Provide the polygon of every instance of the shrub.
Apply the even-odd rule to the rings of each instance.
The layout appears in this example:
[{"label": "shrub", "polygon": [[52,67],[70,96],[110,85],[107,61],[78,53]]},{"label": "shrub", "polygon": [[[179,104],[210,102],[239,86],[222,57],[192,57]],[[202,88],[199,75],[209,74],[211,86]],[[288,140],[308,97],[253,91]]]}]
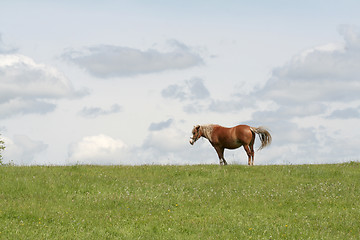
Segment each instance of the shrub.
[{"label": "shrub", "polygon": [[2,165],[3,164],[2,159],[3,159],[2,156],[2,152],[5,148],[5,143],[0,137],[0,165]]}]

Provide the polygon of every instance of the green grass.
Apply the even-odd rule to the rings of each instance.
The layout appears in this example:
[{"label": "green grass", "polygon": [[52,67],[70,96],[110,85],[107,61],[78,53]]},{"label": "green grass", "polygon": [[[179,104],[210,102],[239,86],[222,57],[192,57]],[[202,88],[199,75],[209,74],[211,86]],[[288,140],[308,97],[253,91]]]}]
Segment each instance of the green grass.
[{"label": "green grass", "polygon": [[112,166],[26,167],[4,166],[0,167],[0,239],[360,239],[360,163],[348,163],[335,165],[263,166],[254,167],[230,165],[223,167],[214,165],[178,166]]}]

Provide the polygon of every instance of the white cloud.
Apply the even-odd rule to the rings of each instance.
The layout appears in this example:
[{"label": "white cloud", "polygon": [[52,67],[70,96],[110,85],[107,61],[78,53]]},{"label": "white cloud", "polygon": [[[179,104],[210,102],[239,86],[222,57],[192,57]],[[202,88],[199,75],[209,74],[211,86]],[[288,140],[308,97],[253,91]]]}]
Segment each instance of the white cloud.
[{"label": "white cloud", "polygon": [[[220,100],[211,98],[209,92],[205,101],[192,102],[189,97],[191,90],[186,84],[177,84],[169,86],[162,91],[162,97],[175,99],[182,102],[186,113],[212,112],[219,113],[235,113],[247,108],[253,112],[251,121],[241,122],[253,126],[265,125],[271,129],[274,141],[267,151],[265,161],[261,153],[259,159],[261,164],[268,164],[279,163],[283,164],[294,163],[305,163],[340,162],[344,160],[342,155],[334,148],[328,147],[337,145],[334,136],[339,128],[327,129],[322,125],[326,119],[353,119],[359,117],[359,109],[355,108],[339,109],[334,108],[333,104],[353,102],[359,100],[360,86],[360,34],[356,29],[342,26],[340,31],[346,41],[342,45],[332,43],[306,50],[282,66],[274,69],[271,77],[264,86],[255,90],[249,94],[234,96],[230,98]],[[345,139],[343,135],[338,136],[344,143]],[[264,105],[273,106],[269,109],[264,109]],[[335,110],[329,115],[329,109]],[[356,138],[354,142],[360,143]],[[353,151],[351,155],[356,155]]]},{"label": "white cloud", "polygon": [[141,147],[134,149],[139,164],[196,164],[217,163],[218,159],[216,153],[212,148],[210,144],[204,141],[200,141],[196,146],[190,146],[189,140],[191,133],[191,129],[187,132],[185,132],[181,129],[175,126],[158,131],[153,131],[148,134]]},{"label": "white cloud", "polygon": [[360,33],[354,28],[343,26],[339,29],[345,40],[343,47],[328,47],[332,44],[308,50],[298,56],[294,57],[290,62],[281,67],[274,69],[272,76],[263,89],[256,93],[256,96],[260,96],[264,99],[270,99],[280,104],[297,104],[308,105],[309,102],[344,102],[358,99],[360,88]]},{"label": "white cloud", "polygon": [[12,53],[16,51],[16,49],[11,47],[4,44],[2,40],[2,36],[0,33],[0,54],[7,54]]},{"label": "white cloud", "polygon": [[116,104],[113,104],[109,110],[107,110],[103,109],[99,107],[84,107],[79,113],[81,116],[91,118],[95,118],[99,116],[108,115],[118,113],[122,111],[122,107],[120,105]]},{"label": "white cloud", "polygon": [[360,46],[360,33],[355,28],[346,26],[341,26],[340,31],[343,36],[345,41],[343,45],[328,44],[305,51],[299,55],[294,57],[291,61],[284,65],[273,70],[272,76],[263,88],[252,93],[252,97],[264,100],[270,100],[276,102],[281,108],[281,110],[287,109],[288,115],[293,116],[299,116],[319,114],[325,111],[323,103],[345,102],[357,100],[360,92]]},{"label": "white cloud", "polygon": [[169,118],[171,119],[168,119],[168,120],[155,123],[151,123],[149,127],[149,131],[157,131],[162,130],[167,128],[173,123],[173,119]]},{"label": "white cloud", "polygon": [[54,68],[41,64],[36,63],[30,58],[22,55],[15,54],[11,55],[0,55],[1,85],[0,92],[1,96],[0,100],[5,101],[9,99],[20,97],[25,99],[50,98],[76,97],[80,94],[73,87],[66,77]]},{"label": "white cloud", "polygon": [[360,50],[360,43],[359,39],[360,35],[360,29],[358,28],[360,27],[343,24],[344,25],[340,25],[338,29],[339,33],[343,36],[346,42],[346,47],[349,49],[354,49],[358,51]]},{"label": "white cloud", "polygon": [[[228,99],[216,99],[210,98],[210,101],[197,103],[196,106],[184,102],[184,106],[185,112],[192,113],[199,113],[200,111],[223,112],[233,113],[238,112],[246,108],[256,109],[260,102],[271,102],[277,106],[276,110],[262,111],[263,116],[275,118],[285,118],[290,119],[296,117],[304,117],[325,114],[328,109],[328,105],[332,103],[355,101],[359,99],[360,85],[360,32],[358,28],[343,25],[338,29],[344,39],[344,44],[337,44],[331,43],[316,47],[306,50],[292,58],[289,62],[280,67],[274,68],[271,76],[263,87],[259,88],[248,94],[233,95]],[[189,91],[184,85],[171,85],[162,91],[163,97],[177,99],[181,101],[188,99]]]},{"label": "white cloud", "polygon": [[161,93],[164,98],[169,98],[181,100],[184,100],[186,97],[185,87],[177,84],[174,84],[170,85],[164,89],[163,89]]},{"label": "white cloud", "polygon": [[122,141],[118,139],[115,139],[106,135],[100,134],[100,135],[84,137],[83,139],[76,143],[71,145],[69,149],[69,157],[67,161],[68,164],[98,164],[102,165],[123,164],[132,164],[128,157],[128,146]]},{"label": "white cloud", "polygon": [[348,119],[355,118],[360,119],[360,107],[356,108],[353,108],[339,109],[332,112],[327,118],[332,119]]},{"label": "white cloud", "polygon": [[[239,4],[207,3],[206,11],[200,11],[204,4],[177,4],[152,3],[152,7],[132,3],[104,4],[70,5],[61,0],[54,4],[19,4],[8,1],[5,11],[1,11],[0,17],[5,45],[0,39],[0,54],[7,55],[8,64],[0,63],[0,124],[5,135],[23,134],[48,144],[48,149],[39,151],[33,160],[58,164],[79,162],[104,164],[103,157],[108,164],[207,163],[219,164],[215,150],[206,139],[201,139],[193,147],[188,143],[194,123],[217,123],[229,126],[244,123],[254,126],[264,125],[270,128],[273,138],[273,144],[255,155],[255,163],[314,163],[326,158],[330,162],[359,155],[358,116],[360,101],[358,97],[359,55],[359,30],[350,26],[340,26],[338,36],[329,30],[338,22],[347,21],[360,22],[359,3],[338,2],[327,6],[327,14],[318,15],[323,3],[311,2],[311,7],[301,2],[280,8],[270,3],[262,8],[249,2],[245,7],[246,14],[238,14]],[[241,147],[233,151],[225,150],[226,161],[246,164],[248,158]],[[94,93],[81,100],[67,101],[80,93],[77,89],[61,82],[62,77],[76,86],[85,85]],[[106,133],[109,141],[121,142],[118,147],[100,146],[92,137],[100,136],[95,133]],[[200,76],[203,86],[189,83],[192,76]],[[176,41],[158,44],[169,38],[176,38],[187,44],[182,44]],[[112,107],[117,102],[126,112],[111,114],[120,110]],[[52,63],[57,69],[54,74],[48,68]],[[113,78],[106,81],[93,81],[96,76],[100,79]],[[63,56],[62,63],[55,58],[59,54]],[[180,6],[186,11],[172,11]],[[25,54],[31,61],[20,59]],[[67,51],[60,51],[65,47],[73,47]],[[167,93],[160,93],[170,85]],[[293,58],[288,57],[293,53],[299,53]],[[45,79],[56,79],[47,84]],[[6,76],[9,82],[2,83]],[[80,29],[82,34],[74,34]]]},{"label": "white cloud", "polygon": [[7,118],[12,116],[16,114],[33,114],[31,113],[40,114],[44,114],[52,111],[56,108],[56,104],[48,103],[44,101],[40,101],[32,99],[26,100],[20,98],[16,98],[8,101],[2,104],[0,104],[0,118]]},{"label": "white cloud", "polygon": [[184,104],[183,109],[186,113],[197,113],[201,112],[205,110],[206,104],[203,104],[204,101],[208,102],[210,98],[210,93],[204,83],[204,80],[196,77],[189,80],[186,80],[179,84],[173,84],[168,86],[161,91],[162,98],[177,100]]},{"label": "white cloud", "polygon": [[289,117],[294,118],[292,117],[300,118],[304,117],[311,116],[321,115],[326,112],[327,108],[326,104],[320,103],[315,102],[308,105],[303,105],[297,104],[299,105],[288,106],[284,104],[283,104],[279,106],[275,109],[262,111],[257,111],[253,114],[253,118],[256,119],[267,119],[264,121],[272,121],[281,120],[286,119],[284,120],[289,120]]},{"label": "white cloud", "polygon": [[24,135],[16,135],[12,138],[4,137],[6,148],[4,152],[4,163],[10,163],[18,165],[29,165],[40,164],[35,160],[37,156],[48,148],[48,145],[40,141],[33,140],[28,137]]},{"label": "white cloud", "polygon": [[43,114],[51,111],[55,108],[54,104],[47,102],[47,100],[78,97],[84,95],[86,91],[79,91],[75,90],[71,83],[64,75],[54,68],[41,64],[35,63],[31,58],[17,54],[0,54],[0,106],[1,118],[9,117],[16,114],[39,113]]},{"label": "white cloud", "polygon": [[235,97],[231,100],[220,100],[212,99],[209,104],[207,110],[214,112],[222,113],[229,112],[238,112],[246,107],[246,100],[245,102],[241,101],[241,99],[237,97]]},{"label": "white cloud", "polygon": [[259,88],[248,94],[230,95],[231,97],[227,99],[212,99],[209,92],[206,96],[210,98],[205,102],[188,103],[183,100],[189,100],[190,90],[186,85],[176,84],[169,86],[162,91],[163,98],[172,98],[183,102],[184,106],[184,111],[188,113],[199,113],[203,111],[207,111],[221,113],[234,113],[239,112],[246,108],[256,109],[261,102],[272,102],[278,106],[277,109],[265,112],[262,115],[266,113],[266,117],[284,118],[302,117],[325,114],[326,113],[328,104],[339,102],[347,102],[359,99],[360,85],[360,32],[357,28],[344,25],[338,29],[344,39],[344,44],[338,44],[331,43],[305,50],[300,54],[295,56],[288,62],[282,66],[273,69],[272,75],[263,87]]},{"label": "white cloud", "polygon": [[[273,70],[272,75],[264,87],[255,91],[245,98],[257,99],[261,101],[272,101],[277,107],[271,110],[259,110],[253,113],[251,124],[268,125],[273,133],[273,143],[270,151],[274,159],[283,163],[287,161],[292,163],[309,162],[315,163],[330,162],[338,162],[344,160],[343,152],[335,150],[340,148],[340,142],[346,142],[347,138],[344,134],[336,135],[339,127],[347,123],[333,124],[331,128],[328,119],[345,120],[359,118],[359,110],[355,108],[337,109],[335,104],[344,105],[355,102],[359,99],[360,87],[360,33],[352,27],[342,26],[340,31],[344,38],[344,45],[330,44],[306,50],[286,64]],[[285,149],[289,146],[288,155],[279,152],[276,156],[276,149]],[[360,144],[359,139],[352,139],[354,144]],[[313,126],[304,128],[302,125]],[[329,109],[333,110],[329,116]],[[329,127],[324,127],[325,122]],[[335,135],[338,140],[333,140]]]},{"label": "white cloud", "polygon": [[185,100],[194,100],[205,99],[210,97],[210,94],[202,79],[196,77],[189,80],[184,81],[182,84],[176,84],[170,85],[167,87],[163,89],[161,93],[164,98],[177,99],[182,101]]},{"label": "white cloud", "polygon": [[187,139],[185,134],[177,129],[173,128],[169,128],[171,129],[167,129],[160,131],[155,131],[151,132],[145,140],[143,146],[143,147],[148,148],[155,148],[159,150],[160,152],[167,151],[177,151],[181,150],[186,143],[186,139]]},{"label": "white cloud", "polygon": [[180,43],[174,42],[178,44],[172,44],[174,48],[171,52],[160,52],[154,49],[150,49],[146,51],[127,47],[108,45],[101,45],[85,48],[79,51],[71,50],[66,51],[63,55],[63,58],[76,64],[83,68],[91,74],[97,77],[102,78],[132,76],[140,74],[145,74],[165,71],[166,70],[185,69],[203,64],[203,59],[188,47]]}]

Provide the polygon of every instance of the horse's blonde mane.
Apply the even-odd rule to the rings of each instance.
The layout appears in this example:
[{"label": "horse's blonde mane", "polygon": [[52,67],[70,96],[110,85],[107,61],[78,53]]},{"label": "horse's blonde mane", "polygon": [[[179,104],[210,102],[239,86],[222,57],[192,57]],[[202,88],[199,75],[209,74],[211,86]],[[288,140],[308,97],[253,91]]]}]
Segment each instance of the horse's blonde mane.
[{"label": "horse's blonde mane", "polygon": [[201,125],[200,127],[202,134],[203,132],[204,137],[211,141],[213,140],[211,138],[214,126],[217,126],[213,124],[207,124],[205,125]]}]

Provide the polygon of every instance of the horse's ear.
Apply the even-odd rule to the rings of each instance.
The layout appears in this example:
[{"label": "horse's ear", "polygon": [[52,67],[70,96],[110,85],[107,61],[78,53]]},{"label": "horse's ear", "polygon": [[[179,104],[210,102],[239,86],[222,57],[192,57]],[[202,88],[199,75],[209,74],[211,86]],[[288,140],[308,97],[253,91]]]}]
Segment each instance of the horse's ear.
[{"label": "horse's ear", "polygon": [[197,125],[196,128],[198,131],[200,129],[200,125]]}]

